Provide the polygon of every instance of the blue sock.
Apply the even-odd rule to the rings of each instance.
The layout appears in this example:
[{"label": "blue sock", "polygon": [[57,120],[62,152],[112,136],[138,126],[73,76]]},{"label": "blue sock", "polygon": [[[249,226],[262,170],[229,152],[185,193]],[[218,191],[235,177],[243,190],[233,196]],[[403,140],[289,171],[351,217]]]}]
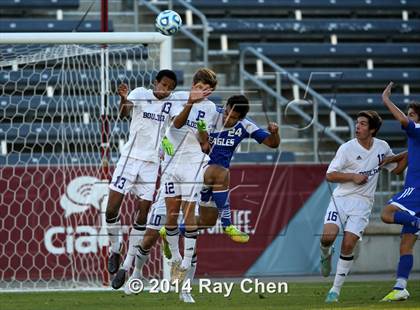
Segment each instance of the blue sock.
[{"label": "blue sock", "polygon": [[230,225],[232,224],[231,219],[231,215],[230,206],[228,202],[228,197],[229,191],[227,190],[223,190],[225,191],[213,191],[213,199],[219,211],[221,217],[222,227],[225,228]]},{"label": "blue sock", "polygon": [[185,231],[186,231],[185,227],[185,223],[181,223],[178,227],[179,227],[179,231],[181,235],[185,236]]},{"label": "blue sock", "polygon": [[226,207],[221,210],[220,215],[221,219],[222,227],[225,228],[231,225],[232,225],[231,218],[231,213],[229,204],[227,204],[224,206]]},{"label": "blue sock", "polygon": [[400,256],[400,258],[397,271],[397,282],[395,286],[394,285],[394,289],[398,289],[401,290],[405,289],[406,283],[413,265],[413,255],[409,254],[410,255],[404,255]]},{"label": "blue sock", "polygon": [[403,211],[396,211],[394,214],[394,223],[404,225],[408,225],[413,227],[420,228],[420,220],[418,217],[411,215],[407,212]]}]

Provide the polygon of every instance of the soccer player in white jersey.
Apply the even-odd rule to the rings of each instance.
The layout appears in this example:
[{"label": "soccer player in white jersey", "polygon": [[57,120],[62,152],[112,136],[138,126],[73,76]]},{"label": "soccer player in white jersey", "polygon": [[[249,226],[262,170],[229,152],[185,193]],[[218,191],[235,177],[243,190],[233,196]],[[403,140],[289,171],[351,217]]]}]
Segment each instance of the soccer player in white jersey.
[{"label": "soccer player in white jersey", "polygon": [[[207,99],[217,85],[216,75],[211,69],[204,68],[197,71],[193,77],[193,85],[190,93],[178,94],[185,97],[185,104],[183,109],[175,120],[167,135],[168,139],[174,145],[175,153],[167,165],[162,168],[163,173],[162,180],[167,211],[166,224],[165,223],[166,237],[172,254],[171,267],[171,280],[182,280],[190,266],[196,246],[197,234],[197,223],[194,214],[195,205],[202,185],[203,175],[203,167],[208,160],[208,156],[202,152],[200,144],[196,137],[198,120],[204,120],[211,130],[214,126],[217,116],[215,104]],[[184,220],[186,228],[184,238],[184,257],[182,258],[179,249],[179,238],[178,217],[181,207],[184,215]]]},{"label": "soccer player in white jersey", "polygon": [[[132,274],[126,284],[124,290],[126,294],[131,294],[128,285],[132,279],[141,279],[145,284],[147,281],[142,274],[142,270],[149,257],[151,249],[156,243],[160,236],[159,231],[164,225],[166,221],[166,208],[164,196],[160,194],[162,189],[162,187],[159,192],[157,201],[153,203],[149,214],[145,233],[140,245],[138,244],[135,262],[135,267]],[[191,267],[186,274],[185,279],[190,281],[191,284],[195,274],[197,263],[197,256],[195,252],[191,262]],[[188,289],[188,285],[184,287],[188,290],[181,290],[179,293],[180,300],[186,303],[195,303],[195,301]],[[122,277],[117,288],[121,287],[125,281],[125,277]],[[198,216],[197,209],[196,207],[196,216]]]},{"label": "soccer player in white jersey", "polygon": [[148,212],[152,203],[159,166],[159,148],[166,129],[177,112],[177,101],[172,92],[176,88],[177,78],[174,72],[170,70],[160,70],[155,78],[153,90],[139,87],[129,93],[127,85],[123,84],[119,86],[118,93],[121,99],[120,104],[120,116],[128,116],[132,110],[132,118],[130,126],[129,139],[122,149],[120,158],[116,166],[111,182],[109,186],[110,190],[108,203],[106,211],[106,219],[110,243],[110,255],[108,261],[108,271],[112,274],[116,273],[119,267],[120,259],[121,234],[119,210],[125,194],[130,191],[138,197],[137,203],[138,213],[130,233],[130,242],[131,246],[127,253],[132,257],[123,268],[127,269],[131,266],[135,253],[133,246],[137,245],[144,231]]},{"label": "soccer player in white jersey", "polygon": [[[363,111],[358,113],[356,125],[356,138],[349,141],[340,146],[326,173],[327,182],[339,183],[333,194],[325,215],[323,233],[320,241],[321,255],[321,271],[323,276],[327,277],[331,270],[331,258],[333,253],[332,246],[341,228],[345,232],[341,247],[341,251],[333,286],[326,297],[326,302],[337,302],[341,288],[353,264],[353,251],[356,244],[368,224],[377,184],[378,175],[380,170],[379,166],[384,157],[393,155],[392,151],[386,141],[374,138],[382,123],[380,116],[374,111]],[[395,173],[400,173],[403,169],[399,164],[394,163],[384,167]]]}]

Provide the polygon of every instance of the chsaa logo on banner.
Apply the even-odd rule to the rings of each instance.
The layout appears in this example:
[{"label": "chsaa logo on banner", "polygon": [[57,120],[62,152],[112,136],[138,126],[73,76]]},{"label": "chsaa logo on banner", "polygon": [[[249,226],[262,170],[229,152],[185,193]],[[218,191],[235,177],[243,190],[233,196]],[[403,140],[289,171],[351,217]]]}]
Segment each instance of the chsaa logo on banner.
[{"label": "chsaa logo on banner", "polygon": [[[48,252],[57,255],[66,254],[71,254],[75,252],[82,254],[97,253],[99,248],[108,245],[108,239],[105,225],[105,214],[108,198],[108,184],[95,177],[89,176],[82,176],[74,179],[68,184],[60,200],[60,205],[64,212],[64,217],[67,218],[74,214],[80,214],[85,212],[92,207],[98,210],[98,214],[101,218],[101,225],[99,229],[93,226],[84,225],[76,226],[57,226],[51,227],[45,232],[44,241],[45,246]],[[65,235],[65,244],[59,246],[53,241],[61,238],[57,235]]]}]

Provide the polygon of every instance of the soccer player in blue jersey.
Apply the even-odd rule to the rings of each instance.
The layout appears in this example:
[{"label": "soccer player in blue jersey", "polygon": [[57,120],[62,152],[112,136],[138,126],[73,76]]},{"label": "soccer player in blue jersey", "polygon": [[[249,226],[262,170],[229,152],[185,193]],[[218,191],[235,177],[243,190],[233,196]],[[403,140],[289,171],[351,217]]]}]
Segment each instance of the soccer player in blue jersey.
[{"label": "soccer player in blue jersey", "polygon": [[400,258],[397,273],[397,280],[393,290],[382,299],[384,301],[390,301],[405,300],[410,296],[406,288],[409,275],[413,265],[413,248],[418,236],[417,235],[420,229],[420,103],[411,103],[408,108],[408,113],[407,117],[390,99],[391,91],[393,85],[392,81],[383,92],[382,97],[384,104],[394,116],[401,124],[408,137],[408,167],[404,189],[392,197],[382,212],[381,216],[383,221],[388,224],[394,223],[402,225],[400,248]]},{"label": "soccer player in blue jersey", "polygon": [[243,243],[249,241],[249,236],[245,233],[237,229],[231,222],[231,213],[228,199],[229,187],[229,169],[231,160],[236,148],[243,139],[248,138],[253,138],[258,142],[266,145],[271,148],[277,148],[280,143],[280,137],[278,131],[278,124],[271,122],[268,125],[267,131],[259,127],[249,119],[245,118],[249,110],[249,103],[247,98],[242,95],[237,95],[229,98],[224,109],[218,107],[218,112],[223,117],[219,117],[214,130],[208,133],[203,122],[199,122],[198,126],[199,132],[198,137],[204,151],[209,153],[210,160],[204,174],[204,188],[201,194],[201,207],[215,204],[218,208],[200,208],[200,220],[198,226],[202,228],[215,225],[219,213],[221,217],[222,226],[225,233],[230,236],[233,241]]}]

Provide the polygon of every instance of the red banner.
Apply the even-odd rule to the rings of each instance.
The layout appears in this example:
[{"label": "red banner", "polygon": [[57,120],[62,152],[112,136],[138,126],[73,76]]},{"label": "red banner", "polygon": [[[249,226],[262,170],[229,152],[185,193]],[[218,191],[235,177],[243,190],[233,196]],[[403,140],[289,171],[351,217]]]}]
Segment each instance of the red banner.
[{"label": "red banner", "polygon": [[[97,178],[99,169],[95,167],[74,168],[20,167],[4,167],[0,173],[0,185],[2,192],[0,203],[1,232],[0,241],[2,248],[0,255],[0,280],[35,280],[60,280],[68,278],[81,279],[96,277],[101,277],[104,266],[100,256],[100,248],[106,243],[106,232],[101,229],[105,211],[104,198],[107,194],[107,184]],[[230,199],[233,212],[234,223],[252,235],[248,244],[237,244],[224,235],[219,226],[207,230],[198,238],[198,274],[209,276],[241,276],[256,260],[271,242],[286,225],[324,178],[326,166],[302,165],[290,165],[268,166],[247,165],[232,167],[231,172],[231,190]],[[123,225],[132,225],[133,203],[122,205],[123,217]]]}]

